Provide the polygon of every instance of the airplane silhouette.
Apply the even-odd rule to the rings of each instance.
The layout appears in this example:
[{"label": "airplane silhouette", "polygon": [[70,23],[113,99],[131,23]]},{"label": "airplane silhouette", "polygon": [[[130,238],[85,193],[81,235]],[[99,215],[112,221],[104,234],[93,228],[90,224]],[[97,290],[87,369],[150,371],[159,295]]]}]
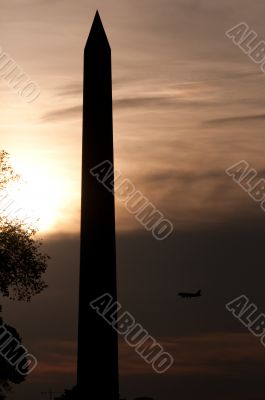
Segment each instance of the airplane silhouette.
[{"label": "airplane silhouette", "polygon": [[201,289],[199,290],[198,291],[194,293],[182,292],[178,293],[179,296],[183,298],[188,298],[197,297],[201,296]]}]

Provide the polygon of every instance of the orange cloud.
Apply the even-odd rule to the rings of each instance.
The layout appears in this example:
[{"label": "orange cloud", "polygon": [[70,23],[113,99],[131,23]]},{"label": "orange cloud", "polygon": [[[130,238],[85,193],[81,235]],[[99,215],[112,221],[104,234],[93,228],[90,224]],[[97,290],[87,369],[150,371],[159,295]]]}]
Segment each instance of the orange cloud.
[{"label": "orange cloud", "polygon": [[[264,363],[264,350],[258,340],[248,333],[216,333],[201,335],[195,335],[184,337],[179,337],[157,338],[158,341],[164,348],[168,352],[174,357],[175,361],[174,365],[165,373],[168,375],[219,375],[233,374],[239,366],[243,366],[251,365],[252,370],[256,364]],[[120,342],[120,375],[131,375],[154,374],[151,365],[149,365],[131,348],[124,342]]]},{"label": "orange cloud", "polygon": [[50,381],[51,382],[55,382],[62,381],[68,378],[70,381],[74,381],[76,373],[76,342],[70,341],[40,341],[42,342],[35,343],[32,347],[33,351],[37,356],[38,361],[38,365],[34,372],[30,376],[31,382],[38,383]]}]

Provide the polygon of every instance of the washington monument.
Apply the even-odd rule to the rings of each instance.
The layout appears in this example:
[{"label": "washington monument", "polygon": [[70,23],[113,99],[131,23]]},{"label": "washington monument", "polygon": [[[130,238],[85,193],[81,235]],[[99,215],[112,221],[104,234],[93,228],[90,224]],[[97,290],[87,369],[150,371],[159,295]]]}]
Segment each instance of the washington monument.
[{"label": "washington monument", "polygon": [[[81,220],[80,288],[79,311],[78,356],[77,383],[78,399],[86,399],[95,398],[113,400],[118,400],[119,396],[118,379],[118,354],[117,333],[109,324],[90,307],[89,303],[105,293],[109,293],[113,299],[117,300],[116,277],[115,221],[114,196],[90,173],[90,169],[107,160],[113,165],[113,137],[112,102],[111,50],[98,12],[97,12],[85,47],[84,56],[83,120],[82,177]],[[113,178],[113,167],[110,177]]]}]

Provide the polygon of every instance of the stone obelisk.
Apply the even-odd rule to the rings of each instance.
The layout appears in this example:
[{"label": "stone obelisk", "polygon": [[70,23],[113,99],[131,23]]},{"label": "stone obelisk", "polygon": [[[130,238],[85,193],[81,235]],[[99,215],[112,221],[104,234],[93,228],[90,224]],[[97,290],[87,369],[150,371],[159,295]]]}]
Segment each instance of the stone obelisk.
[{"label": "stone obelisk", "polygon": [[83,125],[82,176],[81,228],[80,283],[79,314],[78,352],[77,386],[80,399],[98,398],[104,400],[118,400],[119,396],[118,383],[118,352],[117,335],[114,329],[99,315],[89,306],[90,302],[107,292],[116,300],[117,296],[116,279],[115,224],[114,196],[90,173],[90,169],[107,160],[113,165],[113,140],[112,95],[111,50],[98,12],[97,12],[87,41],[84,53]]}]

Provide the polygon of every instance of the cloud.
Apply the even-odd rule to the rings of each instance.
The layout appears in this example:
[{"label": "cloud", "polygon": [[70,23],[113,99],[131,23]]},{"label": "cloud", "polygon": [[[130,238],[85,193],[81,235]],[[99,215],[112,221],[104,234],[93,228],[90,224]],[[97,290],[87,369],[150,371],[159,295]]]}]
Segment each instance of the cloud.
[{"label": "cloud", "polygon": [[[172,367],[166,373],[166,375],[185,376],[199,376],[210,377],[214,375],[218,377],[224,376],[232,378],[239,377],[242,372],[247,373],[251,365],[253,369],[252,373],[258,372],[265,366],[265,362],[259,340],[247,332],[243,333],[218,332],[212,334],[190,335],[179,337],[160,337],[156,339],[164,349],[172,355],[175,361]],[[120,344],[120,371],[121,375],[132,375],[153,374],[152,366],[148,364],[137,354],[133,348],[129,347],[124,340]]]},{"label": "cloud", "polygon": [[118,99],[114,99],[114,108],[117,107],[118,109],[125,108],[143,108],[145,109],[167,107],[176,107],[177,105],[177,101],[176,97],[155,95],[151,97],[147,97],[149,96],[144,97],[138,96],[140,97],[131,97]]},{"label": "cloud", "polygon": [[[230,379],[240,379],[240,385],[235,388],[237,396],[243,393],[245,378],[250,382],[257,381],[256,392],[263,386],[264,352],[258,338],[253,337],[225,308],[225,304],[244,292],[258,307],[260,312],[264,312],[264,271],[262,264],[264,250],[264,221],[261,217],[258,224],[252,220],[250,225],[242,214],[237,220],[231,220],[222,226],[214,229],[180,230],[177,225],[174,235],[164,242],[157,243],[149,233],[117,234],[117,264],[119,280],[119,300],[124,310],[128,310],[163,347],[173,355],[176,361],[174,367],[161,379],[170,392],[180,390],[178,376],[183,384],[183,394],[187,388],[184,383],[191,382],[199,388],[202,384],[205,392],[211,391],[213,383],[228,389]],[[46,237],[44,250],[52,256],[46,277],[49,288],[28,304],[3,301],[4,312],[13,326],[18,327],[25,345],[39,360],[39,369],[32,376],[41,391],[51,382],[53,387],[60,383],[62,388],[70,387],[75,380],[77,323],[79,252],[80,248],[79,235]],[[143,378],[143,387],[137,389],[139,394],[144,393],[143,388],[147,386],[152,394],[157,376],[149,366],[125,344],[120,343],[121,383],[130,382],[135,384]],[[177,297],[177,291],[194,290],[202,287],[203,296],[197,301],[183,301]],[[232,398],[231,393],[218,399],[224,400]],[[188,400],[192,399],[190,391],[187,395]],[[244,398],[256,398],[252,395]],[[209,395],[206,399],[214,398]],[[166,400],[171,398],[169,394]]]},{"label": "cloud", "polygon": [[236,123],[241,123],[251,121],[249,122],[256,121],[261,121],[265,120],[265,114],[258,114],[256,115],[246,115],[230,117],[220,118],[212,119],[205,121],[205,123],[210,124],[215,124],[219,125],[220,124],[231,123],[235,122]]},{"label": "cloud", "polygon": [[[195,376],[199,375],[208,376],[236,376],[244,371],[248,370],[251,364],[254,372],[265,366],[265,362],[260,347],[261,345],[258,339],[254,337],[248,332],[242,333],[220,332],[203,334],[171,337],[173,336],[164,337],[160,336],[155,338],[165,351],[170,353],[175,361],[171,368],[166,373],[166,375],[185,376]],[[43,382],[50,381],[57,382],[62,380],[63,376],[68,375],[71,380],[74,380],[76,373],[77,360],[76,356],[77,352],[77,345],[76,341],[66,341],[44,340],[31,343],[31,349],[35,350],[34,354],[38,354],[38,365],[32,376],[32,382]],[[151,365],[146,363],[120,336],[119,341],[119,357],[120,373],[122,376],[131,375],[152,375],[153,371]]]},{"label": "cloud", "polygon": [[[114,110],[122,110],[127,109],[131,110],[135,109],[150,110],[169,110],[186,107],[188,111],[191,107],[196,106],[199,108],[214,106],[216,106],[215,102],[211,102],[203,99],[193,100],[179,98],[175,95],[163,95],[155,94],[153,95],[129,97],[113,98],[113,106]],[[42,120],[46,122],[53,121],[58,121],[66,119],[78,119],[82,117],[82,105],[76,105],[78,106],[69,107],[52,111],[46,113],[42,116]],[[72,94],[77,90],[73,88]]]},{"label": "cloud", "polygon": [[174,392],[178,397],[190,400],[196,398],[210,400],[239,400],[246,399],[261,400],[264,386],[264,379],[262,373],[265,365],[264,358],[264,350],[258,340],[249,333],[230,333],[223,331],[214,334],[196,335],[189,335],[182,337],[159,337],[160,342],[166,349],[174,355],[175,363],[166,373],[159,377],[154,373],[150,365],[146,364],[135,352],[124,343],[120,348],[121,385],[126,388],[136,382],[136,388],[141,387],[142,393],[150,394],[158,392],[158,398],[170,400]]},{"label": "cloud", "polygon": [[57,95],[60,96],[68,96],[81,95],[83,92],[83,87],[81,82],[74,82],[59,88],[57,88]]},{"label": "cloud", "polygon": [[49,112],[43,115],[42,120],[46,122],[51,122],[63,120],[68,119],[66,120],[73,119],[80,119],[82,116],[82,106],[80,105],[81,106],[76,106],[57,110]]},{"label": "cloud", "polygon": [[32,375],[32,382],[38,383],[50,381],[56,383],[66,380],[66,376],[73,382],[76,374],[76,362],[77,342],[66,341],[44,340],[42,341],[34,341],[31,345],[31,352],[37,357],[38,363],[37,367]]},{"label": "cloud", "polygon": [[[149,108],[173,107],[177,105],[177,100],[173,97],[160,96],[146,97],[142,97],[132,97],[128,98],[114,99],[113,103],[113,107],[119,109],[130,108],[128,109],[137,108]],[[47,122],[56,121],[67,119],[78,119],[82,117],[82,105],[78,105],[80,106],[76,106],[63,109],[59,109],[54,111],[49,112],[43,115],[42,120]],[[73,88],[73,93],[77,89]]]}]

